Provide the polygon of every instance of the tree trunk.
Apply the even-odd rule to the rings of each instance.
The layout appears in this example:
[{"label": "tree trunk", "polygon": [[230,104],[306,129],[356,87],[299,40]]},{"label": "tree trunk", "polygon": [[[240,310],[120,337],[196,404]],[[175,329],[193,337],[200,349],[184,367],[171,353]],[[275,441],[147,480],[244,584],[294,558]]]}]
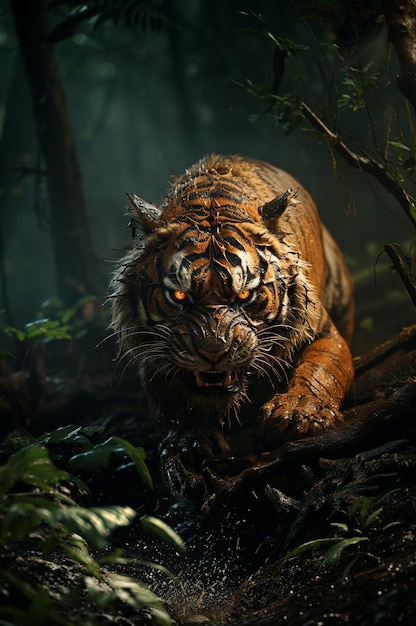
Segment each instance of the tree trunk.
[{"label": "tree trunk", "polygon": [[181,141],[188,154],[194,154],[196,145],[198,145],[198,130],[200,127],[200,122],[196,119],[194,107],[194,98],[190,88],[190,84],[185,75],[186,69],[186,62],[183,38],[178,26],[179,20],[171,0],[163,0],[163,10],[170,23],[166,33],[168,40],[168,50],[171,66],[171,79],[172,87],[175,99],[176,115],[178,116],[178,125],[180,133]]},{"label": "tree trunk", "polygon": [[80,296],[96,292],[95,261],[89,232],[78,160],[58,67],[52,45],[47,43],[47,26],[42,0],[10,0],[16,31],[27,73],[33,99],[35,121],[40,145],[46,165],[51,218],[51,231],[57,277],[57,290],[65,305],[72,305]]},{"label": "tree trunk", "polygon": [[16,326],[9,290],[9,278],[7,270],[7,260],[10,253],[8,249],[8,241],[10,234],[15,227],[14,221],[18,215],[10,215],[10,206],[14,206],[16,211],[19,212],[21,205],[13,195],[13,191],[18,175],[13,169],[13,165],[23,162],[22,154],[32,152],[34,138],[32,133],[33,125],[32,120],[28,117],[26,103],[30,94],[25,81],[25,73],[21,57],[17,58],[12,71],[6,101],[4,121],[0,141],[0,286],[0,308],[5,309],[4,315],[8,325]]},{"label": "tree trunk", "polygon": [[415,0],[384,0],[384,11],[390,39],[395,47],[400,66],[400,71],[397,77],[399,89],[408,100],[416,112],[416,4]]}]

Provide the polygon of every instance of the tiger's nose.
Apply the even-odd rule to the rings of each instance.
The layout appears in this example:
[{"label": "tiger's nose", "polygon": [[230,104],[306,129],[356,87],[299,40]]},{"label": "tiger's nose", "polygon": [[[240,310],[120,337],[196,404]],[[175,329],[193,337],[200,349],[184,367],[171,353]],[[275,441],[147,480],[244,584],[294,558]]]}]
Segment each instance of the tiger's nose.
[{"label": "tiger's nose", "polygon": [[221,350],[215,351],[210,351],[199,349],[198,352],[207,360],[211,363],[214,364],[218,363],[224,355],[228,352],[228,348],[226,348]]}]

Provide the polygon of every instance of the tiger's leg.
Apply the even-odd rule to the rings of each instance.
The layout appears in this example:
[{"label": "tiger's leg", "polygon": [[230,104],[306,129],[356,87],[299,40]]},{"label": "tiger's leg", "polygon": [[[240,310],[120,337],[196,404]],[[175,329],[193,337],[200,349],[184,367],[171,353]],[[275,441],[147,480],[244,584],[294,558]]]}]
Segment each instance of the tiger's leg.
[{"label": "tiger's leg", "polygon": [[343,337],[350,344],[353,335],[354,319],[354,291],[352,278],[338,246],[326,228],[324,226],[322,232],[326,266],[325,286],[323,296],[323,305]]},{"label": "tiger's leg", "polygon": [[212,428],[208,429],[190,430],[173,430],[165,436],[161,444],[160,449],[161,456],[168,457],[175,457],[180,458],[184,465],[196,471],[200,471],[204,460],[214,457],[231,454],[231,449],[223,434],[220,430]]},{"label": "tiger's leg", "polygon": [[324,327],[328,330],[305,348],[295,368],[289,384],[287,393],[276,395],[262,407],[256,432],[257,441],[262,449],[271,449],[285,441],[297,439],[309,435],[317,434],[323,430],[332,428],[342,421],[340,406],[353,378],[352,357],[348,346],[328,316]]},{"label": "tiger's leg", "polygon": [[204,415],[198,408],[190,407],[188,410],[184,409],[178,420],[170,411],[160,412],[160,406],[154,405],[155,415],[159,422],[163,437],[159,450],[161,458],[175,458],[180,459],[184,466],[199,473],[203,463],[208,458],[231,454],[231,450],[223,431],[223,416],[219,416],[213,410]]},{"label": "tiger's leg", "polygon": [[201,505],[206,497],[205,484],[202,478],[203,464],[206,459],[221,456],[231,456],[231,450],[220,429],[211,428],[201,429],[196,430],[191,428],[186,429],[180,428],[179,430],[174,428],[166,434],[159,448],[159,463],[160,473],[171,494],[179,500]]}]

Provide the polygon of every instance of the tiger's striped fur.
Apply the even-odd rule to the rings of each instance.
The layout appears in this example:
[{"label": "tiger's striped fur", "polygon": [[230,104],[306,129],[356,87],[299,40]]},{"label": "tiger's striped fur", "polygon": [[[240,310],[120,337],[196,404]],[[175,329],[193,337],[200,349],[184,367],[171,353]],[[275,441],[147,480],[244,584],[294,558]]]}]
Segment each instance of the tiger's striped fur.
[{"label": "tiger's striped fur", "polygon": [[121,261],[112,279],[113,327],[119,339],[120,354],[137,365],[148,394],[151,410],[163,427],[166,454],[180,454],[185,463],[198,468],[204,458],[230,451],[222,428],[230,416],[235,415],[265,386],[257,421],[256,442],[263,449],[271,449],[283,440],[292,439],[333,427],[341,420],[340,405],[354,375],[348,346],[353,330],[353,293],[351,279],[339,249],[321,221],[311,196],[290,175],[264,162],[235,156],[213,156],[201,160],[173,183],[160,208],[135,196],[130,196],[131,225],[134,233],[134,246]]}]

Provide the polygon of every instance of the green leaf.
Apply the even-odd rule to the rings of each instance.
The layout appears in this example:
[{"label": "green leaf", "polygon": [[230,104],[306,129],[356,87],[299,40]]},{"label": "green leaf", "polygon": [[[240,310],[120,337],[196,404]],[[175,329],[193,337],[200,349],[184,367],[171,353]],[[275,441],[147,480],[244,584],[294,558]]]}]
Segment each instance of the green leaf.
[{"label": "green leaf", "polygon": [[339,522],[334,522],[330,524],[332,525],[331,526],[338,528],[345,532],[348,532],[349,528],[347,524]]},{"label": "green leaf", "polygon": [[395,522],[391,522],[383,526],[382,529],[383,531],[395,526],[401,525],[401,522],[397,521],[393,521]]},{"label": "green leaf", "polygon": [[113,573],[108,573],[106,577],[106,581],[112,588],[115,591],[117,599],[125,603],[136,610],[140,610],[144,608],[148,608],[158,623],[162,626],[170,626],[172,620],[166,611],[162,601],[151,591],[143,584],[132,578]]},{"label": "green leaf", "polygon": [[50,339],[71,339],[71,336],[68,332],[68,326],[64,325],[62,326],[58,320],[51,320],[47,318],[28,323],[25,325],[26,337],[29,339],[33,339],[39,337],[44,337]]},{"label": "green leaf", "polygon": [[147,567],[161,572],[172,580],[177,580],[177,576],[161,564],[150,561],[144,559],[132,558],[124,556],[123,550],[119,548],[115,550],[111,553],[97,559],[97,562],[101,565],[105,566],[109,565],[130,565]]},{"label": "green leaf", "polygon": [[336,537],[332,538],[325,538],[313,540],[304,543],[292,550],[284,556],[284,559],[288,559],[298,555],[304,552],[308,551],[325,544],[340,540]]},{"label": "green leaf", "polygon": [[353,537],[345,539],[342,540],[338,540],[336,544],[327,550],[327,552],[322,556],[322,560],[323,564],[332,564],[338,561],[343,551],[347,548],[363,541],[367,541],[369,537]]},{"label": "green leaf", "polygon": [[28,485],[40,488],[41,490],[46,491],[52,486],[56,485],[62,480],[69,479],[69,474],[62,470],[57,469],[50,460],[48,450],[42,446],[36,446],[22,449],[18,451],[10,457],[6,465],[0,467],[0,496],[9,492],[16,482],[20,481]]},{"label": "green leaf", "polygon": [[399,141],[389,141],[388,144],[400,150],[410,151],[410,148],[406,145]]},{"label": "green leaf", "polygon": [[112,437],[100,444],[95,445],[91,449],[71,457],[68,463],[69,468],[78,470],[81,469],[97,473],[102,469],[108,467],[111,455],[114,453],[123,454],[129,457],[134,464],[144,482],[151,487],[153,486],[152,480],[146,464],[145,463],[146,454],[143,448],[134,446],[126,440],[118,437]]},{"label": "green leaf", "polygon": [[364,524],[365,523],[365,519],[374,502],[375,497],[364,497],[359,499],[361,502],[360,518],[362,523]]},{"label": "green leaf", "polygon": [[15,358],[15,356],[12,352],[5,350],[0,350],[0,358]]},{"label": "green leaf", "polygon": [[144,483],[153,489],[153,482],[147,466],[145,462],[146,456],[145,450],[141,447],[135,447],[127,440],[117,437],[113,437],[112,439],[118,446],[117,452],[126,454],[131,459],[135,466]]},{"label": "green leaf", "polygon": [[34,440],[36,444],[48,445],[51,444],[56,444],[80,442],[90,445],[88,438],[96,434],[101,434],[105,430],[103,426],[84,427],[77,425],[71,424],[46,433]]},{"label": "green leaf", "polygon": [[159,625],[164,626],[170,626],[172,621],[165,608],[161,600],[143,584],[133,578],[113,573],[107,572],[105,578],[105,582],[110,588],[110,590],[102,585],[93,578],[85,577],[84,581],[89,595],[96,605],[102,610],[109,610],[110,605],[117,601],[126,604],[135,610],[140,611],[144,608],[148,609]]},{"label": "green leaf", "polygon": [[3,518],[1,522],[1,544],[6,545],[11,542],[26,536],[31,532],[39,525],[41,518],[37,515],[33,506],[31,508],[18,503],[15,503],[10,506],[5,506],[4,509]]},{"label": "green leaf", "polygon": [[60,521],[66,529],[83,537],[89,545],[98,548],[104,548],[107,544],[108,538],[110,534],[115,528],[128,525],[136,517],[137,513],[131,508],[126,506],[112,505],[111,506],[86,508],[77,506],[63,508],[56,511],[54,515],[56,520]]},{"label": "green leaf", "polygon": [[15,338],[19,341],[21,342],[25,340],[26,338],[26,334],[24,331],[17,329],[13,327],[3,327],[2,329],[5,334],[9,337],[11,338]]},{"label": "green leaf", "polygon": [[365,520],[364,525],[365,527],[369,527],[379,516],[383,509],[383,507],[381,506],[371,513]]},{"label": "green leaf", "polygon": [[160,608],[153,606],[151,607],[150,608],[150,612],[153,617],[157,623],[161,626],[170,626],[173,624],[172,619],[164,608]]},{"label": "green leaf", "polygon": [[116,595],[113,591],[109,590],[101,584],[95,577],[93,578],[86,576],[84,579],[84,583],[87,591],[90,598],[94,603],[100,610],[107,610],[109,605],[116,599]]},{"label": "green leaf", "polygon": [[150,516],[145,516],[140,521],[143,529],[146,531],[157,535],[167,542],[172,544],[179,552],[186,552],[186,547],[183,541],[177,533],[168,525],[160,519]]},{"label": "green leaf", "polygon": [[76,562],[83,566],[87,571],[91,575],[98,580],[102,580],[102,575],[100,567],[93,557],[89,553],[87,544],[80,538],[76,536],[72,536],[69,543],[60,542],[60,546],[63,551]]}]

